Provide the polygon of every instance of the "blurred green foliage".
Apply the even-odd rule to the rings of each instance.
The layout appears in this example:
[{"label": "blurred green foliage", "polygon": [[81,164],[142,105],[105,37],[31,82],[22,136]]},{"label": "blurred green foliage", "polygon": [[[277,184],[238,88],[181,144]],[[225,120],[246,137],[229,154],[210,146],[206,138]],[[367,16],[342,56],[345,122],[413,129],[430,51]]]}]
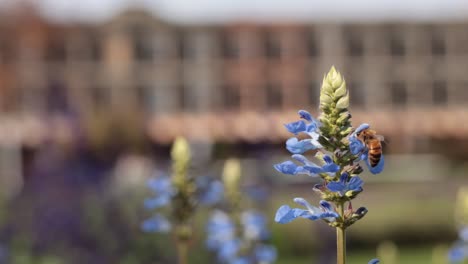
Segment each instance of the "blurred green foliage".
[{"label": "blurred green foliage", "polygon": [[[404,264],[432,263],[433,254],[437,255],[440,263],[447,247],[440,245],[434,254],[432,246],[436,244],[449,245],[456,237],[454,211],[457,186],[448,187],[436,195],[433,191],[440,183],[434,182],[421,184],[395,183],[370,183],[366,185],[366,194],[356,200],[354,206],[359,206],[365,202],[369,209],[369,213],[361,222],[350,228],[348,244],[350,248],[349,263],[365,263],[376,255],[377,246],[384,240],[391,240],[397,245],[399,252],[399,263]],[[86,199],[82,203],[81,220],[85,228],[81,230],[90,240],[94,250],[106,259],[106,263],[129,264],[173,263],[175,255],[170,235],[143,233],[140,229],[140,223],[150,214],[142,207],[142,202],[148,194],[144,186],[135,187],[116,193],[110,192],[106,194],[91,192],[85,195]],[[273,223],[274,212],[283,201],[292,199],[291,192],[295,196],[314,197],[309,187],[299,184],[274,188],[273,195],[262,208],[270,218],[270,225],[272,233],[272,242],[279,250],[279,264],[311,263],[321,253],[320,243],[326,239],[319,229],[321,224],[313,225],[305,219],[299,221],[294,225],[282,225]],[[59,245],[44,252],[35,252],[31,243],[31,238],[25,230],[22,235],[17,237],[10,245],[10,253],[14,264],[32,263],[36,264],[49,264],[74,263],[68,261],[81,252],[63,245]],[[204,208],[195,219],[194,239],[191,243],[191,263],[213,263],[213,257],[204,248],[205,232],[205,225],[209,210]],[[0,215],[6,211],[4,207]]]}]

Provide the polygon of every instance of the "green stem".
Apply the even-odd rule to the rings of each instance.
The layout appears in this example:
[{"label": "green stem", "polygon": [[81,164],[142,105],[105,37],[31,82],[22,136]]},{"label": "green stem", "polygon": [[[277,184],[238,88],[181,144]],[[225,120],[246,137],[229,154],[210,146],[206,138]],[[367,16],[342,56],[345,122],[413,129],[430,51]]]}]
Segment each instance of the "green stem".
[{"label": "green stem", "polygon": [[[337,264],[346,264],[346,237],[345,228],[343,227],[338,227],[336,228],[337,234]],[[344,207],[343,203],[339,203],[337,207],[339,213],[342,219],[344,220]]]},{"label": "green stem", "polygon": [[186,240],[178,239],[177,242],[177,250],[178,264],[188,264],[188,241]]}]

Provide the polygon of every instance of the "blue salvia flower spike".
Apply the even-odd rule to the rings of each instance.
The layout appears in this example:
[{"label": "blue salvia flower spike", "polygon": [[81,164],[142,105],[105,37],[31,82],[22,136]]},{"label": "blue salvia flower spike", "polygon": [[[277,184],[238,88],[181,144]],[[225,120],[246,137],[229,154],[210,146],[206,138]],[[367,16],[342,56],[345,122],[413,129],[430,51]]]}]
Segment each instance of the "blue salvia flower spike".
[{"label": "blue salvia flower spike", "polygon": [[[312,206],[304,198],[295,198],[294,201],[305,208],[292,208],[288,205],[281,205],[275,215],[275,221],[282,224],[290,222],[298,218],[306,218],[310,220],[322,219],[337,230],[337,264],[345,263],[346,255],[345,248],[345,230],[365,215],[369,211],[364,207],[360,207],[356,210],[352,209],[351,202],[362,190],[364,182],[359,176],[364,170],[360,163],[365,163],[372,174],[382,173],[384,166],[384,159],[378,145],[384,138],[375,134],[377,133],[370,129],[370,124],[364,123],[354,129],[351,124],[351,115],[348,109],[350,96],[346,86],[346,82],[337,70],[333,66],[324,78],[320,93],[320,115],[317,122],[308,111],[300,110],[298,113],[301,120],[286,124],[287,130],[295,135],[301,134],[301,138],[293,137],[286,140],[286,149],[294,155],[291,156],[294,161],[287,161],[274,165],[275,170],[290,175],[304,174],[312,176],[318,176],[323,179],[323,183],[315,184],[313,190],[320,194],[322,199],[319,207]],[[313,151],[320,163],[312,162],[305,157],[307,151]],[[372,264],[379,263],[376,259],[368,262]],[[373,166],[369,163],[372,159]]]}]

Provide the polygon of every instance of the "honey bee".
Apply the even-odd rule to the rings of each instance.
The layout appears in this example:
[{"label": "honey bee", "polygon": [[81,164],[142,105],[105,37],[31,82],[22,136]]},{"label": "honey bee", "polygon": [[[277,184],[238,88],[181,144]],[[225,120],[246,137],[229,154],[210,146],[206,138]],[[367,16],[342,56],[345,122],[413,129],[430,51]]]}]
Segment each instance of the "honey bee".
[{"label": "honey bee", "polygon": [[368,150],[368,162],[371,168],[375,168],[379,163],[382,157],[382,146],[381,142],[385,141],[384,140],[384,137],[375,133],[377,132],[368,128],[370,127],[365,127],[359,131],[356,131],[356,137],[365,145]]}]

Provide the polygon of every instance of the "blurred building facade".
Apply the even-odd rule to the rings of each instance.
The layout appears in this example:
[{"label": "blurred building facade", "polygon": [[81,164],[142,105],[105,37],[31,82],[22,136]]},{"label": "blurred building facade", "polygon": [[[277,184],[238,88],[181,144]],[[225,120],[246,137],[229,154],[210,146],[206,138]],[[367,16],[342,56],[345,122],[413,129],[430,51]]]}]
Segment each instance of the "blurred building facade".
[{"label": "blurred building facade", "polygon": [[463,137],[468,134],[468,73],[468,23],[421,24],[411,23],[348,24],[267,24],[241,23],[221,25],[182,25],[170,24],[141,11],[129,11],[105,23],[97,25],[73,24],[59,25],[51,24],[32,14],[4,18],[0,28],[0,103],[3,141],[20,140],[37,141],[51,129],[51,123],[36,122],[46,116],[72,112],[85,118],[106,112],[143,114],[148,131],[155,142],[168,143],[177,135],[219,141],[262,141],[281,142],[287,135],[281,124],[295,119],[295,110],[304,108],[312,111],[317,110],[320,84],[324,74],[333,64],[345,75],[351,96],[351,105],[356,123],[365,119],[380,129],[379,133],[409,142],[422,136],[435,137]]}]

